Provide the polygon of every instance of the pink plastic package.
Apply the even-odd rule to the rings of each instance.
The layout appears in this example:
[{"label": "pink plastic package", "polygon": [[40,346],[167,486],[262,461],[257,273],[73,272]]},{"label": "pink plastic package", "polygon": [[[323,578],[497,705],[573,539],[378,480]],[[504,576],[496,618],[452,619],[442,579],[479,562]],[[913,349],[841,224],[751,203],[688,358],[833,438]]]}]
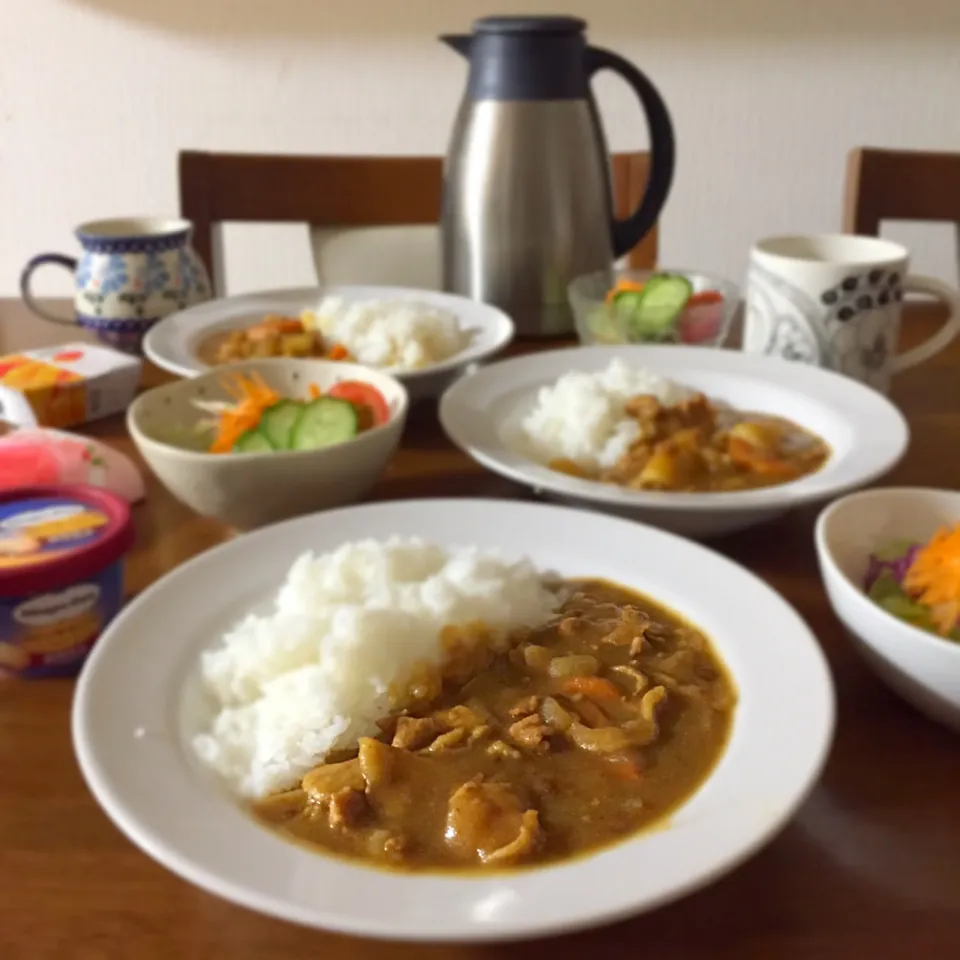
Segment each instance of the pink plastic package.
[{"label": "pink plastic package", "polygon": [[6,426],[7,432],[0,436],[0,491],[35,485],[87,484],[108,490],[133,503],[143,499],[145,493],[144,482],[138,470],[126,456],[95,440],[76,436],[62,431],[43,428],[12,429]]}]

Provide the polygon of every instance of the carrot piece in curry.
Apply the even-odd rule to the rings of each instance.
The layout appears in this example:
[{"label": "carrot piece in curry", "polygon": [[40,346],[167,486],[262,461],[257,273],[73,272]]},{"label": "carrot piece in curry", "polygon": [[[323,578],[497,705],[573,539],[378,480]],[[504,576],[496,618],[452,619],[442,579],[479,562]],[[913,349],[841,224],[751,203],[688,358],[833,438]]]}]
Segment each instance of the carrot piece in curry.
[{"label": "carrot piece in curry", "polygon": [[589,676],[578,676],[565,681],[562,686],[562,691],[569,695],[581,694],[596,700],[617,700],[622,699],[621,693],[614,683],[601,677]]},{"label": "carrot piece in curry", "polygon": [[636,761],[628,759],[622,759],[618,760],[610,761],[610,769],[615,773],[618,778],[628,781],[633,781],[641,779],[642,775],[640,768]]}]

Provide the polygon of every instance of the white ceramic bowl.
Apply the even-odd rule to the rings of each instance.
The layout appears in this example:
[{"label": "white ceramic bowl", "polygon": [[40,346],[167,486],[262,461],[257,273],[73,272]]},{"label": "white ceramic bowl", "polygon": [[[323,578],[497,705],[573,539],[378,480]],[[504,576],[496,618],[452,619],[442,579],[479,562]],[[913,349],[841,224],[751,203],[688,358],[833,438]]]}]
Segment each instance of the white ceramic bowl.
[{"label": "white ceramic bowl", "polygon": [[[801,504],[824,500],[864,485],[890,470],[906,451],[910,431],[902,415],[884,396],[854,380],[813,366],[734,351],[672,346],[591,346],[537,353],[491,364],[453,385],[440,400],[440,420],[452,441],[485,467],[555,499],[638,519],[687,536],[706,537],[729,533],[765,521]],[[567,476],[537,462],[524,452],[519,426],[522,419],[533,406],[538,390],[570,370],[601,371],[616,356],[636,368],[645,368],[742,410],[782,415],[826,439],[833,453],[822,469],[795,482],[765,489],[718,493],[670,493],[642,491]]]},{"label": "white ceramic bowl", "polygon": [[472,365],[488,360],[506,347],[514,337],[514,324],[506,314],[493,306],[448,293],[399,287],[343,285],[339,286],[299,288],[233,296],[203,303],[164,318],[151,328],[144,340],[144,352],[151,361],[161,368],[178,376],[193,377],[211,369],[197,357],[197,345],[210,334],[245,327],[261,320],[267,314],[299,315],[303,310],[315,309],[326,295],[348,300],[406,301],[425,304],[454,313],[470,338],[467,346],[457,354],[439,363],[415,371],[385,370],[405,385],[411,401],[437,397]]},{"label": "white ceramic bowl", "polygon": [[[73,732],[78,759],[92,792],[120,829],[152,857],[187,880],[234,902],[290,921],[364,936],[412,940],[494,940],[536,936],[607,921],[654,908],[715,880],[769,841],[791,817],[819,775],[833,735],[834,704],[831,678],[819,645],[796,611],[762,581],[711,550],[645,526],[587,511],[504,500],[449,499],[373,503],[301,518],[234,539],[180,566],[140,595],[107,628],[86,664],[74,699]],[[645,592],[686,616],[708,634],[740,693],[728,746],[715,769],[697,791],[658,826],[588,856],[530,870],[459,875],[381,871],[309,850],[257,825],[196,762],[189,742],[208,718],[197,675],[197,656],[240,618],[270,600],[300,552],[331,550],[347,541],[413,535],[448,547],[472,545],[517,559],[526,555],[544,572],[605,578]]]},{"label": "white ceramic bowl", "polygon": [[[210,516],[239,529],[247,529],[321,509],[351,504],[362,498],[381,477],[400,440],[409,403],[404,387],[390,376],[359,365],[322,360],[272,359],[220,367],[210,373],[155,388],[140,395],[127,412],[127,427],[143,459],[174,496],[201,515]],[[191,403],[195,400],[231,400],[221,384],[225,376],[237,372],[249,374],[255,371],[284,398],[306,399],[312,383],[324,391],[340,380],[360,380],[380,390],[392,412],[389,421],[346,442],[322,449],[302,451],[276,451],[259,454],[210,454],[199,448],[196,421],[208,416]]]},{"label": "white ceramic bowl", "polygon": [[893,616],[869,599],[862,587],[870,554],[890,541],[900,539],[925,541],[939,528],[960,523],[960,492],[925,488],[879,488],[844,497],[823,510],[816,523],[815,541],[822,577],[833,609],[848,631],[859,652],[889,686],[924,714],[960,733],[960,644],[942,640]]}]

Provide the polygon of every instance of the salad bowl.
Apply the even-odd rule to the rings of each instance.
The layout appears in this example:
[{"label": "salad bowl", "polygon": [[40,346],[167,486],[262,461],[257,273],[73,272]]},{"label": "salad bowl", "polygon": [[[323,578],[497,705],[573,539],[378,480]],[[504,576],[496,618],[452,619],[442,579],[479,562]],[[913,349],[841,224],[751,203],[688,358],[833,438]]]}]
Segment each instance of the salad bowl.
[{"label": "salad bowl", "polygon": [[[220,367],[210,373],[158,387],[141,394],[128,410],[127,427],[138,449],[152,471],[176,498],[201,515],[213,517],[237,529],[250,529],[313,511],[351,504],[361,499],[382,475],[399,442],[407,415],[408,393],[400,382],[386,374],[358,364],[315,359],[264,359]],[[361,391],[373,389],[382,412],[369,427],[358,431],[321,415],[319,424],[310,422],[311,415],[302,412],[295,429],[281,422],[275,429],[264,420],[222,452],[213,452],[202,424],[211,417],[209,411],[233,399],[226,385],[237,375],[256,379],[281,399],[272,408],[282,422],[321,397],[331,397],[341,413],[347,401],[337,399],[338,385]],[[287,428],[299,438],[289,443],[268,439]],[[338,432],[331,436],[315,436],[332,429]]]},{"label": "salad bowl", "polygon": [[894,692],[932,719],[960,733],[960,643],[916,624],[923,615],[900,588],[917,544],[926,544],[939,530],[956,526],[960,520],[960,491],[921,488],[882,488],[855,493],[837,500],[821,512],[816,525],[815,542],[822,577],[831,605],[863,658]]}]

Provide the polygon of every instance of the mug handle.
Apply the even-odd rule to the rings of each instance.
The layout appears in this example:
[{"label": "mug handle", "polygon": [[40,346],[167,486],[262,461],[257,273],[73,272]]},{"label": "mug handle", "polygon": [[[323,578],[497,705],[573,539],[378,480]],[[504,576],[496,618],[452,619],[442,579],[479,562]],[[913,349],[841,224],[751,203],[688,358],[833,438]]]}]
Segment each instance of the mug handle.
[{"label": "mug handle", "polygon": [[63,325],[76,326],[76,321],[51,314],[36,301],[31,290],[31,281],[32,275],[37,268],[46,264],[52,264],[61,266],[74,272],[77,266],[77,262],[75,258],[60,254],[49,253],[35,256],[27,264],[20,275],[20,287],[22,298],[30,310],[42,319]]},{"label": "mug handle", "polygon": [[925,293],[943,301],[949,308],[949,316],[941,328],[933,335],[917,346],[896,356],[892,363],[892,372],[897,373],[926,361],[947,347],[960,331],[960,293],[949,285],[935,278],[920,276],[909,276],[904,279],[903,287],[905,291]]}]

